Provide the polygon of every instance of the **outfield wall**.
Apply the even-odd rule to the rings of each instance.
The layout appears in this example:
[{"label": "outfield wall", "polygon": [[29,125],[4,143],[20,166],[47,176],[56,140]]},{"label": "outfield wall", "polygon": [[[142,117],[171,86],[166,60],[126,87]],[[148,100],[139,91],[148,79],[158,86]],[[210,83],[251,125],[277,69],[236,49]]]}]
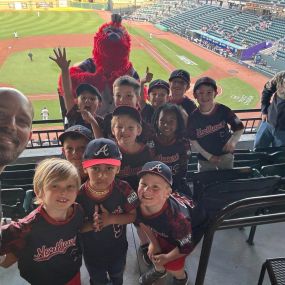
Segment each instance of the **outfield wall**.
[{"label": "outfield wall", "polygon": [[57,8],[62,8],[70,6],[68,0],[49,0],[45,1],[41,0],[32,0],[34,1],[20,0],[10,1],[4,0],[0,0],[0,10],[43,10]]}]

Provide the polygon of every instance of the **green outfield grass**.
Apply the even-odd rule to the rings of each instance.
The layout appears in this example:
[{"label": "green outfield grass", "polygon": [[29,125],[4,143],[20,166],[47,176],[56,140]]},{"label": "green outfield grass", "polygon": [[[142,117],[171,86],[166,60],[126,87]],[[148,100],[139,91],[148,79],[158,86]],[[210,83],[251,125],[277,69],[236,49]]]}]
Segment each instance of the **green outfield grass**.
[{"label": "green outfield grass", "polygon": [[99,25],[103,24],[103,20],[93,11],[74,12],[68,11],[40,11],[40,17],[38,17],[36,11],[12,11],[10,12],[0,12],[0,18],[1,28],[0,39],[13,38],[13,32],[18,32],[19,37],[42,35],[65,34],[75,34],[77,33],[92,34],[97,31]]},{"label": "green outfield grass", "polygon": [[[40,114],[43,107],[46,107],[49,111],[49,119],[59,119],[62,117],[61,114],[59,100],[55,99],[56,100],[42,100],[32,101],[32,103],[34,107],[35,113],[34,120],[42,120],[42,118]],[[37,126],[36,124],[35,127]]]},{"label": "green outfield grass", "polygon": [[[169,41],[165,39],[160,39],[153,37],[150,40],[149,34],[142,30],[137,28],[131,27],[129,24],[127,27],[130,34],[140,36],[147,40],[151,44],[155,46],[161,56],[162,56],[171,64],[176,68],[187,69],[193,77],[198,76],[210,68],[211,64],[196,56],[180,47]],[[193,61],[193,64],[187,64],[187,60]]]},{"label": "green outfield grass", "polygon": [[226,105],[235,110],[240,109],[250,109],[255,108],[257,104],[260,100],[259,94],[255,88],[243,81],[237,78],[225,78],[217,82],[222,89],[222,94],[217,96],[217,101]]},{"label": "green outfield grass", "polygon": [[[36,11],[24,12],[19,12],[0,12],[1,30],[0,39],[13,38],[13,32],[17,31],[20,37],[39,35],[59,34],[82,33],[90,34],[91,38],[103,21],[94,11],[75,12],[63,11],[59,12],[51,11],[41,11],[39,18]],[[31,63],[27,55],[29,50],[22,52],[12,54],[0,68],[0,82],[19,89],[28,95],[39,94],[56,94],[59,70],[55,63],[48,59],[48,55],[52,55],[52,48],[48,49],[31,49],[35,60]],[[210,68],[211,64],[196,56],[167,40],[154,37],[150,39],[149,34],[138,28],[127,26],[129,32],[133,35],[141,36],[157,49],[158,53],[176,68],[180,68],[188,70],[193,77],[198,76]],[[234,109],[239,109],[254,108],[259,100],[259,94],[255,89],[241,80],[234,78],[226,78],[218,82],[224,92],[216,99]],[[142,49],[132,49],[131,56],[131,60],[135,68],[138,72],[140,76],[144,76],[147,65],[154,75],[154,79],[161,78],[167,80],[169,76],[169,72],[162,67],[149,53]],[[62,118],[61,117],[57,100],[52,101],[32,101],[35,107],[36,119],[40,119],[40,111],[45,105],[50,111],[50,119]],[[67,48],[68,56],[72,61],[72,65],[91,56],[92,47],[86,48]],[[189,64],[191,60],[195,64]]]},{"label": "green outfield grass", "polygon": [[[0,75],[1,81],[20,90],[28,95],[39,94],[52,94],[56,93],[58,76],[60,71],[56,64],[49,59],[49,55],[53,55],[52,49],[32,49],[34,62],[29,61],[28,54],[29,50],[22,52],[12,54],[5,62],[0,71]],[[91,48],[68,48],[68,57],[72,60],[72,64],[76,63],[91,56]]]},{"label": "green outfield grass", "polygon": [[[12,54],[6,61],[0,70],[0,75],[1,81],[20,90],[28,95],[41,94],[52,94],[56,93],[57,87],[57,82],[60,71],[56,64],[49,59],[49,55],[53,55],[52,49],[32,49],[34,62],[31,62],[27,55],[29,51],[21,52]],[[152,56],[143,50],[139,49],[133,49],[131,55],[131,59],[136,70],[142,76],[144,75],[147,64],[153,72],[166,80],[168,77],[168,72],[159,65]],[[71,65],[89,57],[92,52],[92,48],[67,48],[67,55],[72,61]]]}]

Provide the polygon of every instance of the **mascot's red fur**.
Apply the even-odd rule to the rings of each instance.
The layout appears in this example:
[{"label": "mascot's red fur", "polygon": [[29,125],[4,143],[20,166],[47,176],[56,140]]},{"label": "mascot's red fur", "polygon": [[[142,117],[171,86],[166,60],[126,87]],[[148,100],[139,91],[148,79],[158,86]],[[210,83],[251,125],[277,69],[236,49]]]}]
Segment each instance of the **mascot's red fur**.
[{"label": "mascot's red fur", "polygon": [[131,45],[131,41],[130,36],[125,28],[121,24],[122,19],[118,14],[113,14],[111,22],[102,25],[94,36],[93,57],[86,60],[79,65],[70,68],[70,72],[73,92],[75,95],[75,91],[79,84],[84,83],[88,83],[98,88],[102,95],[102,104],[97,114],[104,116],[107,113],[113,111],[114,107],[113,101],[112,88],[113,82],[120,76],[125,75],[129,75],[137,79],[139,79],[138,75],[134,69],[131,62],[129,60]]}]

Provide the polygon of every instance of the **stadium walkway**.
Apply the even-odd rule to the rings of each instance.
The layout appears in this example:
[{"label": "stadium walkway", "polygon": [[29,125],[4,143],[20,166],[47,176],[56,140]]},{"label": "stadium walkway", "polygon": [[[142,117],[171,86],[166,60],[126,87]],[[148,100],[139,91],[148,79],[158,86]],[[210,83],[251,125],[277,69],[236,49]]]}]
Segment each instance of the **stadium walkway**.
[{"label": "stadium walkway", "polygon": [[[248,285],[257,284],[261,266],[265,259],[271,257],[285,256],[285,245],[284,241],[285,223],[278,224],[258,226],[257,229],[254,246],[250,246],[245,242],[249,229],[241,230],[235,229],[222,231],[218,231],[214,238],[213,246],[205,281],[205,285]],[[139,270],[139,266],[143,272],[146,268],[143,263],[139,255],[139,264],[137,258],[132,230],[128,225],[128,232],[129,248],[126,269],[124,279],[124,285],[134,285],[138,284]],[[21,280],[16,264],[8,269],[4,269],[0,268],[0,285],[28,285],[22,278]],[[188,285],[194,285],[200,254],[201,242],[192,254],[187,260],[187,269],[190,281]],[[82,285],[89,285],[89,279],[84,265],[82,268]],[[171,284],[171,279],[167,277],[160,281],[157,285],[166,285]],[[270,284],[266,275],[264,285]],[[134,233],[136,244],[138,244],[136,235]]]}]

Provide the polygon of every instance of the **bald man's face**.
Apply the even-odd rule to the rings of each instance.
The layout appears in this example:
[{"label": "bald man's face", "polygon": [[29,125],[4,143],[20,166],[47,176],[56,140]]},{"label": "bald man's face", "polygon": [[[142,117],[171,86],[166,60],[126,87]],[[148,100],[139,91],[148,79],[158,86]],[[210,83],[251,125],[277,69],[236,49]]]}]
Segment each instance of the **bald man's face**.
[{"label": "bald man's face", "polygon": [[0,88],[0,166],[4,166],[12,162],[18,158],[18,157],[26,147],[29,139],[31,135],[31,130],[33,115],[33,110],[30,102],[23,94],[18,91],[14,89],[4,88]]}]

